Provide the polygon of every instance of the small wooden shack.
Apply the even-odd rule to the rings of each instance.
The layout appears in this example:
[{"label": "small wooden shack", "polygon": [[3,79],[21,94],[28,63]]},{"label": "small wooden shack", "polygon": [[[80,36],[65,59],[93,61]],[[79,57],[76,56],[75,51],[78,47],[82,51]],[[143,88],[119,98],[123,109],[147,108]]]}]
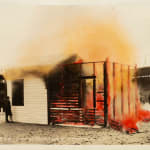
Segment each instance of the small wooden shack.
[{"label": "small wooden shack", "polygon": [[[136,66],[131,67],[131,66],[119,64],[120,63],[109,62],[109,60],[104,61],[92,62],[88,62],[76,61],[76,57],[72,57],[67,60],[57,65],[53,68],[46,72],[40,70],[43,69],[38,67],[35,69],[31,68],[20,72],[24,72],[16,78],[12,80],[12,79],[7,78],[7,94],[10,98],[12,106],[13,119],[17,122],[29,123],[44,124],[62,124],[84,124],[93,125],[95,124],[105,126],[109,125],[114,128],[120,130],[122,129],[122,122],[124,118],[132,113],[136,117],[137,109],[137,101],[138,97],[137,86],[135,80],[135,74],[137,70]],[[17,72],[12,74],[11,70],[11,76],[15,75]],[[9,76],[7,71],[6,77]]]}]

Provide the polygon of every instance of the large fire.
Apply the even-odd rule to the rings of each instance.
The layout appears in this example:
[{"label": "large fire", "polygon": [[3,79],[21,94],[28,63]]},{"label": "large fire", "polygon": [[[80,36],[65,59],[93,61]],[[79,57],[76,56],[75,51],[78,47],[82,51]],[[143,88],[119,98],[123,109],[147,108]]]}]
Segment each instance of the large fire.
[{"label": "large fire", "polygon": [[[121,77],[115,75],[120,73],[117,71],[119,66],[118,64],[113,65],[115,66],[113,69],[115,73],[113,76],[114,81],[112,82],[111,76],[112,71],[111,73],[112,68],[111,67],[111,62],[110,64],[108,59],[107,62],[107,80],[108,80],[107,84],[108,98],[107,96],[108,110],[108,121],[111,125],[111,120],[115,120],[116,122],[120,122],[120,124],[124,130],[128,133],[133,133],[138,132],[138,128],[137,123],[141,121],[147,122],[145,121],[150,121],[150,111],[149,111],[142,109],[142,107],[139,98],[135,73],[137,71],[136,67],[131,69],[128,65],[125,70],[121,64],[121,68],[119,71],[121,71]],[[111,103],[115,103],[115,107],[111,106]],[[113,95],[111,92],[111,87],[113,87]],[[123,82],[123,78],[126,81],[128,82]],[[114,110],[115,114],[112,115],[112,114]],[[117,83],[117,82],[119,82],[119,87]],[[115,98],[117,97],[121,98],[119,99]],[[128,101],[126,104],[125,101]],[[121,95],[121,96],[118,95],[122,94]],[[125,96],[126,94],[126,98]],[[120,104],[119,102],[120,100]]]},{"label": "large fire", "polygon": [[[55,92],[56,101],[52,104],[56,107],[67,107],[68,111],[61,111],[61,115],[56,117],[59,123],[65,121],[65,118],[70,119],[79,119],[80,113],[78,113],[82,111],[87,119],[82,118],[83,122],[78,122],[75,124],[82,124],[85,121],[89,121],[92,124],[104,121],[104,86],[108,87],[107,88],[107,99],[108,119],[108,123],[111,127],[111,121],[117,122],[129,133],[138,132],[137,122],[142,121],[150,121],[150,111],[143,110],[140,103],[136,89],[136,84],[132,81],[133,73],[129,71],[132,70],[128,67],[124,68],[119,64],[106,61],[106,74],[104,74],[104,68],[100,67],[101,66],[95,68],[94,73],[89,76],[96,75],[96,106],[94,109],[93,98],[93,78],[86,81],[86,85],[85,104],[83,109],[74,110],[70,110],[70,108],[77,107],[78,99],[69,99],[68,101],[64,100],[60,95],[62,95],[64,88],[63,82],[60,80],[58,84],[61,88],[56,94]],[[112,60],[126,64],[126,62],[132,64],[135,60],[133,47],[116,21],[111,19],[98,21],[83,18],[80,20],[79,18],[80,23],[75,24],[69,28],[65,29],[64,34],[63,40],[66,42],[63,51],[65,56],[62,58],[68,58],[74,53],[78,55],[81,59],[75,60],[71,62],[74,65],[82,64],[83,62],[96,61],[104,60],[106,57],[111,56]],[[42,78],[49,78],[49,76],[53,75],[53,71],[61,74],[62,69],[58,69],[60,66],[54,71],[56,65],[52,64],[51,66],[47,65],[48,66],[25,67],[21,68],[15,70],[14,68],[6,71],[5,75],[7,79],[11,80],[22,77],[23,78],[29,75],[33,75]],[[93,70],[89,68],[83,65],[82,70],[87,74]],[[21,61],[26,61],[32,59],[32,54],[30,57],[26,56]],[[104,85],[104,76],[108,76],[106,77],[107,83],[108,84]],[[89,120],[89,116],[95,117]],[[35,45],[39,48],[41,46]],[[63,62],[62,66],[65,64]],[[69,104],[66,104],[67,101]]]},{"label": "large fire", "polygon": [[124,117],[123,121],[122,122],[123,128],[129,133],[133,133],[138,132],[138,128],[137,123],[143,121],[143,122],[147,122],[150,121],[150,111],[146,110],[143,110],[141,107],[141,106],[140,102],[138,102],[137,106],[137,110],[136,114],[137,113],[136,115],[134,114],[129,115]]},{"label": "large fire", "polygon": [[[87,123],[91,125],[104,123],[104,109],[106,109],[104,105],[104,86],[108,87],[107,88],[107,94],[108,124],[114,128],[118,129],[122,129],[129,133],[133,133],[138,132],[138,128],[137,123],[143,121],[145,122],[150,121],[150,111],[143,110],[138,96],[137,84],[135,79],[133,80],[135,69],[115,63],[110,62],[107,59],[105,62],[106,71],[106,75],[104,72],[104,68],[103,63],[97,63],[94,68],[95,69],[93,73],[91,71],[91,75],[96,74],[96,106],[94,109],[93,88],[93,78],[86,80],[86,91],[84,105],[81,109],[76,110],[72,110],[72,108],[79,108],[78,105],[79,99],[77,98],[65,100],[62,96],[64,92],[64,81],[59,80],[59,86],[62,88],[56,93],[57,100],[53,102],[53,107],[58,108],[62,108],[67,106],[67,110],[52,110],[59,114],[56,121],[56,122],[60,123],[61,122],[65,123],[81,125]],[[51,67],[46,66],[41,68],[38,72],[34,70],[39,70],[34,67],[24,68],[18,75],[19,69],[13,71],[15,75],[11,78],[8,77],[12,75],[12,70],[10,70],[5,74],[7,79],[12,79],[19,77],[25,77],[30,74],[42,78],[47,75],[51,72]],[[88,62],[86,66],[81,58],[73,62],[72,65],[83,65],[83,71],[85,75],[88,74],[90,75],[89,71],[94,69],[88,69],[88,64]],[[104,76],[106,76],[107,83],[108,84],[104,85]],[[58,67],[63,67],[69,64],[63,65]],[[62,74],[62,71],[58,69],[60,74]],[[89,66],[93,66],[93,62],[91,65]],[[115,126],[121,126],[119,128]],[[49,69],[50,72],[46,71]],[[40,68],[40,66],[37,67]],[[83,101],[83,99],[80,100]],[[70,122],[67,121],[70,120]],[[9,72],[10,71],[10,75]]]}]

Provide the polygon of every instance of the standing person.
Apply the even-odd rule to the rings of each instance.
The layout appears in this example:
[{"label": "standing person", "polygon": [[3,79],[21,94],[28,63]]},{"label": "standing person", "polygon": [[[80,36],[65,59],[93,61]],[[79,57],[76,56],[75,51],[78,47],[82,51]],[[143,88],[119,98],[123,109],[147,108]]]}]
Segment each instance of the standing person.
[{"label": "standing person", "polygon": [[8,120],[8,116],[10,116],[10,118],[11,122],[13,122],[12,117],[11,106],[9,98],[9,96],[7,96],[5,100],[5,119],[8,124],[10,121]]},{"label": "standing person", "polygon": [[148,102],[150,105],[150,94],[148,97]]}]

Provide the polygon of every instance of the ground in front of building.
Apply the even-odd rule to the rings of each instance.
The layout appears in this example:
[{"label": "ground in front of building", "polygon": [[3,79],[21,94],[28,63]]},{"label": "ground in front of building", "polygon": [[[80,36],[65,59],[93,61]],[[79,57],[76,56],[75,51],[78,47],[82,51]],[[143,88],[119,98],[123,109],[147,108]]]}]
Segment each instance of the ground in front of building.
[{"label": "ground in front of building", "polygon": [[3,123],[1,124],[0,125],[0,144],[44,144],[73,145],[89,145],[87,144],[93,145],[108,144],[106,145],[119,144],[149,144],[150,142],[150,123],[142,123],[142,127],[140,127],[140,133],[133,134],[129,135],[125,133],[114,130],[109,128],[104,128],[100,127],[98,128],[88,127],[84,127],[62,126],[57,126],[59,125],[54,126],[38,125],[33,124],[11,123]]}]

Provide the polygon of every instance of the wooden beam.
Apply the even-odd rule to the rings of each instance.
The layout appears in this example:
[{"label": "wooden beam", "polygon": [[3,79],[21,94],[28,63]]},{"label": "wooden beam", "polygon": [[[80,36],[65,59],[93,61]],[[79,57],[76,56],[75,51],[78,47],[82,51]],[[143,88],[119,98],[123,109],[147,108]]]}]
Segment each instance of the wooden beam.
[{"label": "wooden beam", "polygon": [[107,127],[108,117],[108,102],[110,97],[109,96],[110,94],[109,91],[110,93],[109,88],[110,88],[109,85],[110,87],[109,82],[109,60],[108,57],[104,63],[104,127]]},{"label": "wooden beam", "polygon": [[130,82],[131,82],[130,79],[131,81],[130,76],[130,66],[128,66],[128,110],[129,116],[131,112],[130,109],[130,85],[131,87]]},{"label": "wooden beam", "polygon": [[113,115],[114,119],[113,117],[114,121],[116,118],[116,65],[117,64],[113,63]]},{"label": "wooden beam", "polygon": [[124,76],[123,72],[124,74],[123,69],[123,65],[121,63],[121,108],[122,118],[123,120],[124,114],[124,90],[123,79],[123,74]]},{"label": "wooden beam", "polygon": [[138,90],[136,77],[137,69],[137,65],[135,65],[135,75],[134,73],[135,79],[134,77],[135,81],[134,80],[135,84],[134,83],[135,87],[135,114],[137,117],[137,113],[138,109],[137,111],[138,107]]}]

